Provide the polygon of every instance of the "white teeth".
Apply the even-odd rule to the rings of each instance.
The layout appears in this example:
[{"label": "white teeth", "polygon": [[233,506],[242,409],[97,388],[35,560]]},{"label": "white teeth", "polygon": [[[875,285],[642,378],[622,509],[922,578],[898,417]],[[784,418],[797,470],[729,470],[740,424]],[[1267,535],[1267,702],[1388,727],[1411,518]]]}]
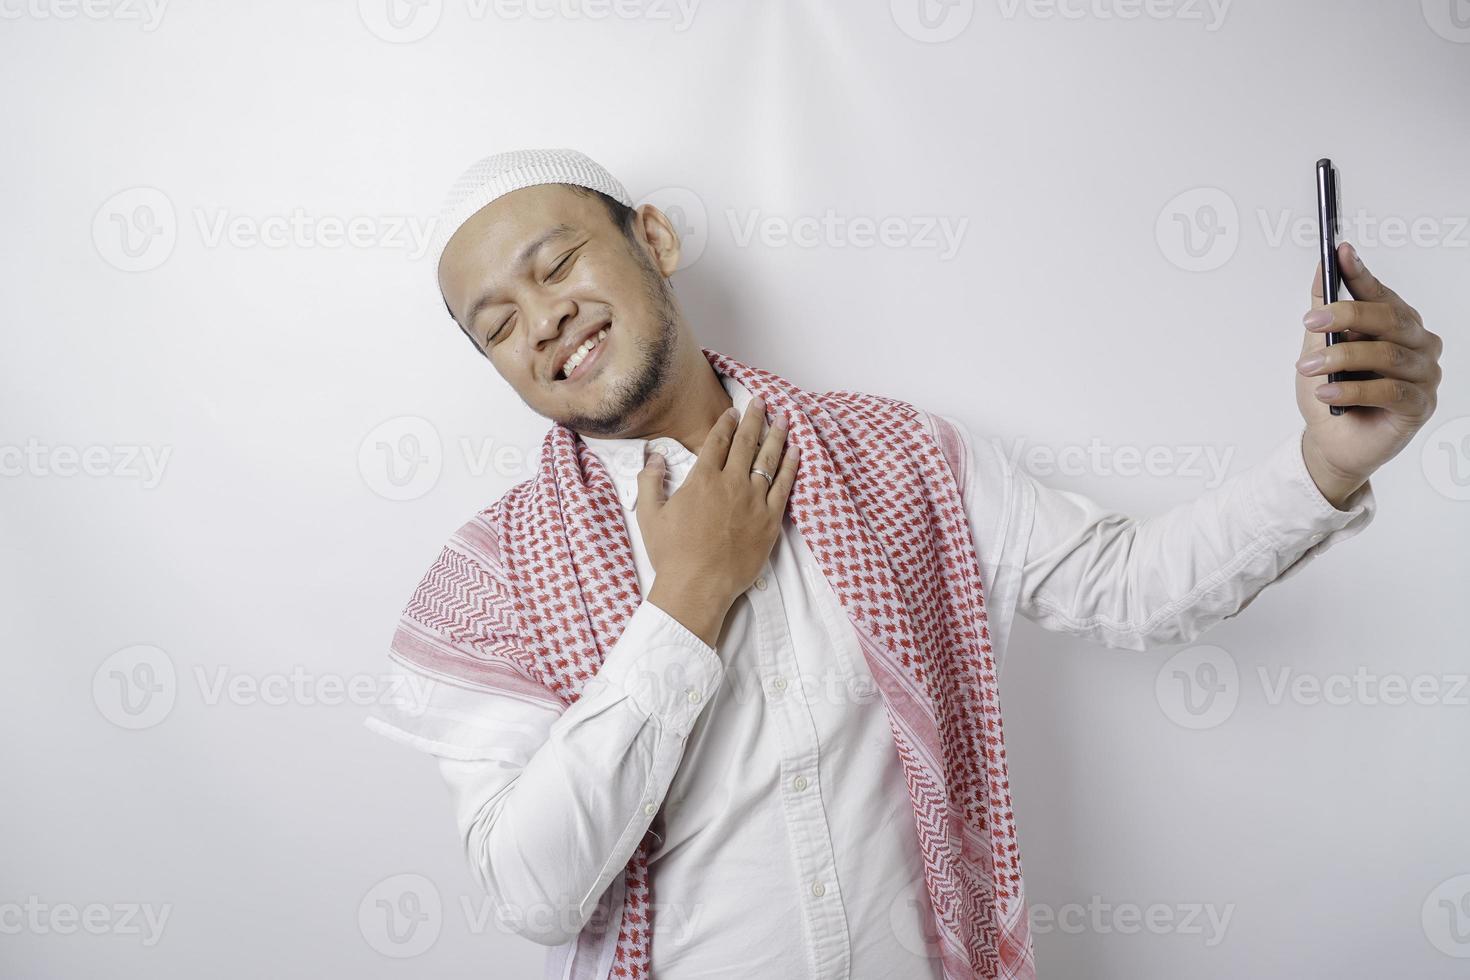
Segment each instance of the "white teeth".
[{"label": "white teeth", "polygon": [[562,378],[567,378],[576,368],[590,351],[605,338],[608,328],[604,327],[596,334],[591,337],[569,356],[562,369],[561,374]]}]

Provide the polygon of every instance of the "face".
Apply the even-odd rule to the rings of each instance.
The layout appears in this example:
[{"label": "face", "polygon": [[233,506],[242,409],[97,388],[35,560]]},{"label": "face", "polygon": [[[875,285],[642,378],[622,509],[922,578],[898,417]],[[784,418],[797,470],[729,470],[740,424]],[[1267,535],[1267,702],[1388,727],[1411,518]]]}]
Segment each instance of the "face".
[{"label": "face", "polygon": [[[600,199],[557,183],[524,188],[500,197],[471,217],[451,238],[438,266],[440,287],[453,317],[526,403],[539,414],[591,436],[622,436],[639,412],[670,387],[685,331],[666,278],[678,264],[678,237],[662,213],[648,204],[639,209],[633,242],[615,225]],[[565,375],[562,367],[573,350],[605,329],[602,339]]]}]

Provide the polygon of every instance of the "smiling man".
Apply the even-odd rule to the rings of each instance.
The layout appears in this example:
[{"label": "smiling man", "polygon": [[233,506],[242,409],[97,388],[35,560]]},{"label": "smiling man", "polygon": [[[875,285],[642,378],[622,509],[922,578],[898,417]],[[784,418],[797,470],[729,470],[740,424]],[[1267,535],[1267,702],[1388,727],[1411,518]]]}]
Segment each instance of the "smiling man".
[{"label": "smiling man", "polygon": [[[1160,515],[1137,520],[1033,480],[958,420],[888,396],[839,390],[818,393],[698,343],[669,286],[681,245],[670,221],[580,152],[557,148],[496,154],[471,166],[450,191],[438,226],[437,281],[449,315],[526,406],[551,421],[536,470],[452,533],[405,606],[391,644],[391,668],[414,696],[378,708],[368,726],[433,755],[449,785],[468,864],[510,927],[551,949],[547,977],[1022,978],[1035,975],[996,685],[1013,617],[1128,650],[1189,641],[1372,520],[1375,504],[1367,477],[1402,448],[1433,411],[1440,341],[1343,246],[1351,302],[1314,303],[1298,368],[1298,399],[1305,421],[1255,467]],[[1381,373],[1324,398],[1311,378],[1339,369]],[[1324,349],[1325,313],[1348,340]],[[1329,403],[1361,406],[1332,418]]]}]

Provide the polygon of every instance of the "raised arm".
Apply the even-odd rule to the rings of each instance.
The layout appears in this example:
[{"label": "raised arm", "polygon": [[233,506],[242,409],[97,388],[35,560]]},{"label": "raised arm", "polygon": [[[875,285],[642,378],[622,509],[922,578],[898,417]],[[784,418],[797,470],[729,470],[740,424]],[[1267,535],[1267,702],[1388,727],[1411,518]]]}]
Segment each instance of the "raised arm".
[{"label": "raised arm", "polygon": [[1104,507],[1084,495],[1046,486],[1010,460],[994,440],[976,440],[958,418],[934,415],[936,431],[957,445],[966,508],[982,561],[982,581],[996,593],[994,598],[1047,629],[1082,636],[1110,647],[1140,650],[1157,645],[1186,642],[1247,606],[1269,584],[1295,573],[1331,546],[1362,531],[1377,509],[1371,486],[1365,482],[1338,509],[1324,497],[1305,468],[1300,430],[1282,441],[1260,463],[1199,496],[1151,517],[1135,518]]}]

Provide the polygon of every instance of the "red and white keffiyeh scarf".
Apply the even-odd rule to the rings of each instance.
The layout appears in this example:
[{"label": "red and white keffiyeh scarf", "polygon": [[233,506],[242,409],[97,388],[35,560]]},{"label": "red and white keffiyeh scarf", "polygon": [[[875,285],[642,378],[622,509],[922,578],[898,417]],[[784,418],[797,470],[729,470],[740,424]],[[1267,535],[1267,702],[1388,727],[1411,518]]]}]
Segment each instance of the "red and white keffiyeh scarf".
[{"label": "red and white keffiyeh scarf", "polygon": [[[779,376],[704,347],[713,369],[736,380],[789,420],[788,443],[800,448],[800,465],[787,510],[852,622],[885,703],[909,789],[946,980],[1035,978],[1034,963],[1008,777],[1000,708],[979,567],[954,469],[959,449],[946,437],[938,441],[925,429],[925,413],[903,400],[849,391],[808,392]],[[616,487],[601,460],[568,428],[556,422],[544,439],[538,472],[478,515],[480,554],[500,556],[500,568],[486,569],[448,548],[423,580],[407,608],[393,647],[395,655],[429,672],[561,706],[574,704],[642,600]],[[610,978],[649,978],[651,910],[647,835],[626,866],[618,937]],[[454,641],[449,648],[422,639],[425,628]],[[600,938],[588,925],[580,939],[591,953]]]}]

